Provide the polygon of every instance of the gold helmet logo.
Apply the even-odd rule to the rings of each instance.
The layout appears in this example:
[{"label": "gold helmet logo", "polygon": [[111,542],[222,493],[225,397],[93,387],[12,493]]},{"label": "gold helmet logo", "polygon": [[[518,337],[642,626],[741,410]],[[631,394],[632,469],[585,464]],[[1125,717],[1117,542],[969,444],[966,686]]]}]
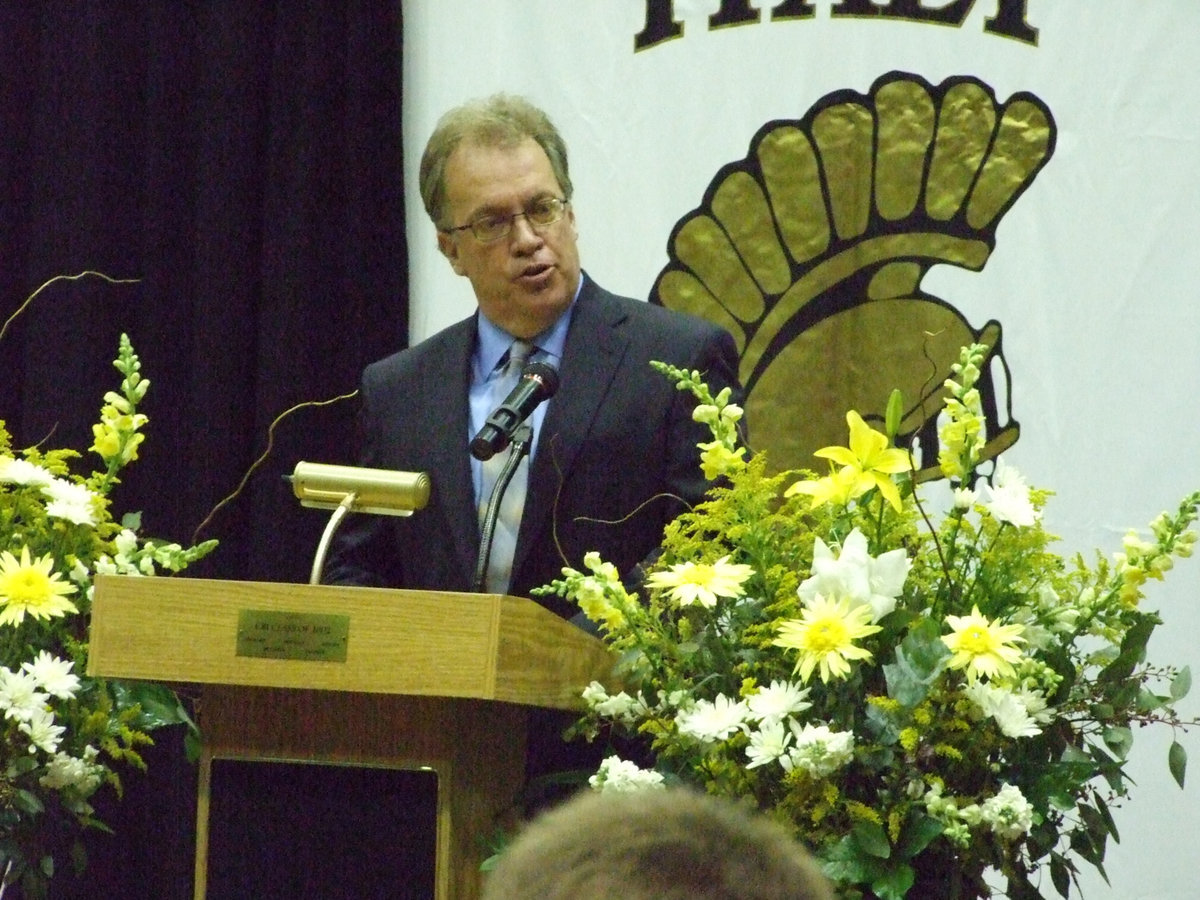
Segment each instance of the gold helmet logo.
[{"label": "gold helmet logo", "polygon": [[1036,96],[1019,94],[1000,105],[989,87],[971,77],[955,77],[934,88],[918,76],[894,71],[878,79],[867,96],[844,90],[824,97],[802,119],[770,121],[754,136],[747,156],[718,170],[699,207],[677,223],[669,242],[670,262],[656,280],[653,301],[723,324],[738,342],[753,445],[768,449],[774,469],[812,467],[812,451],[844,440],[844,412],[852,408],[869,420],[882,421],[890,391],[900,387],[907,402],[899,440],[919,439],[922,478],[937,475],[936,422],[944,401],[943,384],[964,345],[977,341],[991,348],[979,386],[987,419],[987,459],[1015,443],[1020,426],[1012,420],[1007,366],[1001,351],[1001,326],[993,320],[976,330],[952,304],[921,290],[927,270],[940,262],[981,271],[994,247],[997,224],[1052,155],[1056,130],[1049,110]]}]

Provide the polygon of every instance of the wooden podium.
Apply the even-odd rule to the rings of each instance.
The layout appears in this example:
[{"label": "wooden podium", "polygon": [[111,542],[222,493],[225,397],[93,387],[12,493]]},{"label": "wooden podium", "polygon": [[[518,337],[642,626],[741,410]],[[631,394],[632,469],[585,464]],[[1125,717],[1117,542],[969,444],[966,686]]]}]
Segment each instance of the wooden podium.
[{"label": "wooden podium", "polygon": [[526,708],[578,709],[581,689],[593,680],[609,681],[613,658],[601,642],[529,600],[507,596],[157,577],[98,576],[95,582],[88,675],[201,686],[197,713],[203,742],[199,776],[195,898],[206,897],[210,774],[213,759],[304,761],[359,766],[433,770],[438,776],[435,892],[438,900],[470,900],[479,894],[480,837],[491,832],[524,783]]}]

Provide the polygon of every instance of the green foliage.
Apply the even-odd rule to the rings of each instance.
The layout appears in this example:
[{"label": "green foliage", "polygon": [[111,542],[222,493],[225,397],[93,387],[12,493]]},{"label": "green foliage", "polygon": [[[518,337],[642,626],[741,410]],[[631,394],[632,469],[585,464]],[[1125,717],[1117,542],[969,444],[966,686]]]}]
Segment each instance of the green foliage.
[{"label": "green foliage", "polygon": [[166,726],[195,727],[174,692],[157,685],[107,681],[86,676],[88,627],[93,577],[97,573],[145,576],[178,571],[213,550],[215,540],[189,547],[141,537],[139,514],[114,515],[110,495],[124,467],[136,460],[147,418],[138,408],[149,387],[128,337],[122,334],[115,366],[122,378],[118,390],[106,392],[90,450],[99,456],[99,465],[87,476],[74,472],[84,454],[69,448],[13,450],[11,435],[0,421],[0,713],[0,865],[5,884],[20,883],[24,897],[44,897],[60,857],[80,871],[87,861],[79,836],[84,829],[108,829],[95,815],[90,801],[98,789],[121,793],[121,771],[146,769],[140,750],[152,743],[151,732]]},{"label": "green foliage", "polygon": [[[851,412],[849,446],[822,449],[829,475],[802,470],[771,474],[765,456],[747,454],[735,427],[742,413],[725,393],[713,398],[697,373],[657,367],[698,400],[696,419],[709,425],[714,440],[700,445],[706,476],[718,479],[705,501],[667,525],[662,552],[636,594],[595,554],[542,591],[576,599],[620,657],[621,686],[590,685],[576,735],[642,737],[654,757],[653,770],[610,757],[592,781],[599,790],[683,780],[718,794],[749,798],[793,825],[846,897],[917,898],[951,876],[963,898],[988,896],[981,874],[991,868],[1007,880],[1009,897],[1039,898],[1044,887],[1068,897],[1081,861],[1102,871],[1107,840],[1120,838],[1110,807],[1128,797],[1127,763],[1138,727],[1188,728],[1174,708],[1190,689],[1190,670],[1150,664],[1146,647],[1161,618],[1142,607],[1144,586],[1192,551],[1200,491],[1151,523],[1149,538],[1131,532],[1118,553],[1091,562],[1058,554],[1041,518],[1050,492],[1032,488],[1007,464],[981,462],[979,397],[974,385],[984,347],[968,347],[947,386],[949,414],[939,437],[944,483],[914,486],[910,454]],[[1187,755],[1177,739],[1169,752],[1169,771],[1182,787]],[[930,492],[945,508],[935,514]]]}]

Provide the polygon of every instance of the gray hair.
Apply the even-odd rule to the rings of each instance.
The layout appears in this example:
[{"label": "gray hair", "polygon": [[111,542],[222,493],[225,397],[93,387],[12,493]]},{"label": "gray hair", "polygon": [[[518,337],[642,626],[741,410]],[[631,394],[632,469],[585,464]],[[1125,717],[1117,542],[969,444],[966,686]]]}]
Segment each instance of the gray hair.
[{"label": "gray hair", "polygon": [[569,175],[566,144],[547,114],[522,97],[500,93],[486,98],[470,101],[447,112],[439,120],[425,147],[419,167],[419,186],[424,208],[437,227],[448,227],[445,217],[445,170],[448,159],[456,148],[464,142],[487,147],[512,147],[530,137],[545,151],[565,200],[570,200],[573,191]]}]

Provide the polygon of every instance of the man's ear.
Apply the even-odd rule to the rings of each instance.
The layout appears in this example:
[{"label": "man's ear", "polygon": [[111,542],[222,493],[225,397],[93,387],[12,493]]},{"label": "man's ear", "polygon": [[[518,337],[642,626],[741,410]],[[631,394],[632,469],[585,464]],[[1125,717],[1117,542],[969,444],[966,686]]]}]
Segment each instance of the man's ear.
[{"label": "man's ear", "polygon": [[438,249],[450,264],[454,272],[459,275],[465,275],[465,270],[459,255],[458,246],[456,241],[449,233],[438,231],[437,238]]}]

